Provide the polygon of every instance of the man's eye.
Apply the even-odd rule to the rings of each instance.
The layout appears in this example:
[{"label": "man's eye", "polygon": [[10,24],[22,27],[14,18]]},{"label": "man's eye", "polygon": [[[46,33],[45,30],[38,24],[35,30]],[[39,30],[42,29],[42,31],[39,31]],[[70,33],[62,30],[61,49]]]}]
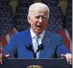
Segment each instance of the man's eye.
[{"label": "man's eye", "polygon": [[42,18],[44,19],[48,17],[44,16]]},{"label": "man's eye", "polygon": [[34,18],[39,19],[40,18],[45,19],[48,17],[46,16],[37,16]]},{"label": "man's eye", "polygon": [[41,17],[39,16],[34,17],[38,19]]},{"label": "man's eye", "polygon": [[42,16],[43,19],[47,18],[47,16]]}]

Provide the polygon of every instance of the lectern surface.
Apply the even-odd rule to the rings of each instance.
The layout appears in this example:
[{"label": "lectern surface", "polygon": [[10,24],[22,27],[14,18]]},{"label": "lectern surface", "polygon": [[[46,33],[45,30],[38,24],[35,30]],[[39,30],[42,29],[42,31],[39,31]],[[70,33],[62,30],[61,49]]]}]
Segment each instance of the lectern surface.
[{"label": "lectern surface", "polygon": [[38,65],[42,67],[43,68],[72,68],[72,65],[69,65],[65,59],[3,59],[3,64],[0,64],[0,68],[26,68],[31,65]]}]

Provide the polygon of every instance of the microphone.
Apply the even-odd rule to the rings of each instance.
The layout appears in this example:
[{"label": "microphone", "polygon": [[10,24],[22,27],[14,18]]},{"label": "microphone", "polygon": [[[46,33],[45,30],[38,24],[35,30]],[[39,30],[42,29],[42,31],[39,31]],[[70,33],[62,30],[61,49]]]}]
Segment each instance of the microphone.
[{"label": "microphone", "polygon": [[26,45],[26,48],[27,50],[32,52],[34,56],[35,59],[36,57],[36,53],[33,49],[32,45],[31,44],[27,44],[29,45]]},{"label": "microphone", "polygon": [[43,44],[39,44],[38,49],[35,51],[39,52],[39,51],[44,49],[44,48]]},{"label": "microphone", "polygon": [[26,47],[26,49],[33,52],[34,54],[34,52],[33,48],[31,44],[28,44]]},{"label": "microphone", "polygon": [[32,52],[33,52],[34,58],[36,58],[36,53],[39,52],[39,51],[44,49],[44,48],[43,44],[39,44],[38,48],[35,53],[35,51],[34,51],[32,46],[33,45],[30,44],[26,45],[26,49]]}]

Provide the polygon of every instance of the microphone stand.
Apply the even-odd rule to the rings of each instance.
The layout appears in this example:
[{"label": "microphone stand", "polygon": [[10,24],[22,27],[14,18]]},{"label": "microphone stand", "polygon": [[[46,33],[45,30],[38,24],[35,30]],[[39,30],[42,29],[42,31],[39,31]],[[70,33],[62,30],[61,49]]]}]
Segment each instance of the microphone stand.
[{"label": "microphone stand", "polygon": [[36,55],[38,51],[39,53],[39,51],[44,49],[44,48],[43,44],[39,44],[38,47],[38,48],[34,54],[34,58],[38,57]]},{"label": "microphone stand", "polygon": [[26,49],[32,52],[34,56],[34,58],[38,57],[36,55],[38,51],[39,53],[39,51],[44,49],[44,48],[43,44],[38,45],[38,50],[37,48],[36,52],[34,51],[32,45],[30,44],[29,43],[26,47]]},{"label": "microphone stand", "polygon": [[31,44],[27,44],[29,45],[26,45],[26,48],[27,50],[32,52],[35,59],[36,57],[36,51],[35,53]]},{"label": "microphone stand", "polygon": [[34,52],[34,58],[38,57],[36,56],[36,52]]}]

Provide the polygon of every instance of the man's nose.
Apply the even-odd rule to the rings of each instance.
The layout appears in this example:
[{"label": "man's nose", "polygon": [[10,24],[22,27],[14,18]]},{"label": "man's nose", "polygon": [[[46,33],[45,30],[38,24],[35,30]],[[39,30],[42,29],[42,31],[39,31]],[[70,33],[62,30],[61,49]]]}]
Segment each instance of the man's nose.
[{"label": "man's nose", "polygon": [[40,24],[43,20],[43,18],[41,16],[39,19]]}]

